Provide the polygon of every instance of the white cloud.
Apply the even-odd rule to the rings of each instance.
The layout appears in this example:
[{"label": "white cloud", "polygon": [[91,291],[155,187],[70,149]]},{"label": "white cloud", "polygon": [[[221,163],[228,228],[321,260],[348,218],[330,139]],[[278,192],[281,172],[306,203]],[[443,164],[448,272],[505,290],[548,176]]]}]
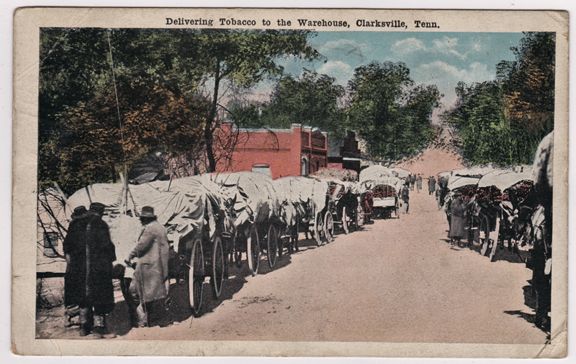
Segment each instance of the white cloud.
[{"label": "white cloud", "polygon": [[460,68],[443,61],[433,61],[433,62],[420,65],[413,70],[413,75],[416,83],[436,84],[441,93],[445,95],[443,102],[444,106],[448,106],[454,103],[456,99],[455,87],[460,80],[469,84],[475,82],[480,82],[495,79],[495,73],[489,69],[487,65],[479,62],[470,63],[467,67]]},{"label": "white cloud", "polygon": [[332,53],[337,52],[346,56],[350,56],[355,57],[362,61],[366,59],[366,53],[370,52],[370,47],[366,44],[357,42],[353,40],[347,39],[339,39],[326,42],[318,48],[319,52],[325,55],[328,53]]},{"label": "white cloud", "polygon": [[421,40],[414,38],[407,38],[402,40],[397,41],[393,44],[391,48],[392,52],[398,54],[403,55],[419,51],[424,51],[428,49]]},{"label": "white cloud", "polygon": [[323,64],[318,68],[317,72],[319,73],[328,75],[335,78],[338,84],[345,85],[352,76],[353,75],[353,71],[352,67],[348,64],[344,62],[336,60],[338,61],[329,61]]},{"label": "white cloud", "polygon": [[444,36],[444,37],[437,39],[432,40],[433,46],[430,51],[437,52],[443,54],[454,56],[460,59],[464,59],[467,57],[467,53],[462,53],[457,50],[458,44],[458,38]]},{"label": "white cloud", "polygon": [[460,68],[442,61],[434,61],[434,62],[423,64],[417,67],[416,72],[418,75],[428,79],[427,82],[441,80],[446,78],[451,79],[457,79],[468,83],[472,82],[476,82],[494,79],[494,74],[488,70],[488,66],[482,63],[476,62],[471,63],[467,68]]},{"label": "white cloud", "polygon": [[423,41],[415,38],[408,38],[397,41],[391,47],[392,52],[398,55],[405,55],[416,52],[426,52],[430,53],[441,54],[458,58],[460,60],[465,60],[470,52],[479,52],[482,48],[480,42],[475,42],[470,45],[470,50],[463,52],[459,50],[459,39],[455,37],[442,36],[444,37],[433,39],[430,45],[426,45]]}]

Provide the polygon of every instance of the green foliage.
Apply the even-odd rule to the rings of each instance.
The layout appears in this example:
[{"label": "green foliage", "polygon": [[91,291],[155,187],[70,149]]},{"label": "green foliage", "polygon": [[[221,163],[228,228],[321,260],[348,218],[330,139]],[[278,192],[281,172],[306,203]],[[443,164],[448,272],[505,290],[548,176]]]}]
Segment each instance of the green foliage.
[{"label": "green foliage", "polygon": [[[203,155],[208,156],[209,170],[215,169],[212,137],[220,94],[220,83],[224,80],[240,87],[249,87],[267,77],[280,75],[284,69],[276,62],[282,57],[316,58],[318,54],[306,41],[313,33],[306,31],[284,31],[202,30],[122,29],[113,31],[93,28],[44,28],[40,35],[39,156],[39,179],[41,188],[57,181],[68,193],[87,184],[114,180],[123,165],[128,165],[151,151],[160,150],[175,154],[184,153],[192,158],[203,159]],[[113,55],[115,84],[112,77],[110,47]],[[205,96],[206,87],[213,91]]]},{"label": "green foliage", "polygon": [[335,83],[335,79],[323,74],[305,70],[298,78],[288,75],[280,79],[276,85],[272,94],[270,102],[266,103],[243,105],[239,104],[233,105],[232,112],[233,119],[238,125],[246,127],[264,127],[289,128],[292,123],[300,123],[338,134],[342,133],[343,111],[338,102],[345,94],[345,88]]},{"label": "green foliage", "polygon": [[409,74],[409,70],[404,63],[385,62],[381,63],[374,62],[367,65],[358,67],[348,85],[350,99],[347,115],[348,119],[347,125],[350,129],[357,130],[362,138],[366,141],[371,155],[376,158],[388,160],[397,160],[403,157],[412,155],[418,152],[430,142],[433,136],[433,130],[430,123],[432,112],[438,106],[441,95],[436,86],[415,85]]},{"label": "green foliage", "polygon": [[554,109],[554,66],[555,42],[553,33],[526,33],[518,47],[512,48],[516,57],[512,62],[500,62],[497,66],[497,80],[469,85],[460,82],[456,89],[458,100],[454,108],[443,115],[443,119],[457,129],[461,139],[463,156],[469,161],[475,164],[484,163],[495,163],[501,165],[508,165],[520,163],[530,163],[540,140],[553,129]]},{"label": "green foliage", "polygon": [[213,123],[216,117],[219,101],[221,82],[226,80],[235,85],[246,88],[252,86],[268,77],[273,77],[282,74],[284,68],[278,64],[278,59],[285,57],[296,57],[309,60],[319,57],[319,53],[308,44],[308,39],[313,33],[301,30],[255,30],[251,31],[235,30],[210,30],[202,30],[195,34],[197,46],[199,50],[197,57],[194,61],[195,66],[204,72],[204,77],[212,82],[212,103],[204,130],[204,142],[208,164],[207,169],[211,172],[215,171],[217,162],[215,151],[219,146],[214,144],[213,135],[214,128]]}]

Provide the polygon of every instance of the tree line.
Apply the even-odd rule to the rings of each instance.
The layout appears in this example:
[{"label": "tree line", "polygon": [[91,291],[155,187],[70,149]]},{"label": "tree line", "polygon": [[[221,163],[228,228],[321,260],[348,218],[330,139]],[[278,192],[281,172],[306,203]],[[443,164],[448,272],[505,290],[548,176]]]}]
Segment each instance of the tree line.
[{"label": "tree line", "polygon": [[512,48],[515,60],[509,61],[501,61],[496,65],[497,73],[495,80],[469,84],[459,82],[456,88],[457,100],[455,106],[442,115],[443,121],[457,129],[459,140],[459,146],[465,159],[472,164],[494,163],[500,165],[531,163],[540,140],[554,128],[555,33],[546,33],[526,32],[517,47]]},{"label": "tree line", "polygon": [[39,177],[41,188],[56,181],[68,193],[91,183],[114,181],[125,165],[129,166],[135,161],[151,152],[160,151],[173,155],[187,155],[192,162],[202,164],[203,170],[214,171],[217,162],[213,137],[219,110],[224,107],[220,102],[224,86],[240,89],[249,88],[265,78],[282,74],[283,69],[277,61],[283,57],[295,57],[311,61],[320,55],[307,42],[313,33],[306,31],[265,30],[261,31],[217,30],[100,29],[92,28],[45,28],[41,31],[39,102]]},{"label": "tree line", "polygon": [[231,105],[231,116],[237,124],[248,127],[273,127],[288,128],[293,121],[316,127],[329,132],[331,138],[342,138],[347,130],[354,130],[366,143],[369,158],[382,161],[393,161],[416,154],[431,141],[434,135],[433,128],[430,123],[433,110],[439,106],[439,101],[442,96],[435,85],[416,85],[411,78],[409,68],[403,62],[373,62],[356,68],[346,87],[337,84],[335,78],[306,69],[300,76],[285,75],[276,84],[269,101],[259,102],[236,102]]},{"label": "tree line", "polygon": [[[41,33],[39,103],[39,177],[41,189],[56,181],[68,194],[90,183],[115,181],[120,172],[153,151],[188,159],[197,171],[214,171],[219,157],[214,132],[222,114],[240,127],[288,127],[295,122],[327,130],[335,138],[343,136],[346,129],[356,130],[366,142],[371,156],[378,159],[393,160],[416,153],[432,139],[431,115],[441,96],[435,86],[415,85],[404,63],[374,62],[357,68],[347,87],[338,85],[333,77],[306,70],[299,76],[285,75],[281,61],[291,57],[308,61],[324,59],[309,43],[315,32],[296,30],[202,30],[122,29],[114,30],[90,28],[44,28]],[[269,102],[243,100],[246,91],[267,78],[276,82]]]}]

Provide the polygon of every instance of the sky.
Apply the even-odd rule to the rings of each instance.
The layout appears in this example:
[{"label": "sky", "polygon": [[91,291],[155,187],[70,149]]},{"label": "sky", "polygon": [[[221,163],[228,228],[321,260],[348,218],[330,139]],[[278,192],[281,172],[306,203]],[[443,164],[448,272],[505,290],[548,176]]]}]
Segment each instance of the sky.
[{"label": "sky", "polygon": [[[375,61],[382,61],[404,62],[410,70],[410,75],[416,84],[436,84],[443,95],[442,108],[450,107],[456,101],[455,86],[460,80],[469,83],[496,79],[496,64],[502,60],[513,60],[514,56],[509,47],[517,46],[523,33],[477,33],[369,32],[318,32],[316,36],[308,40],[322,55],[324,59],[311,62],[306,62],[295,59],[283,60],[279,63],[285,67],[285,72],[296,76],[300,75],[305,68],[334,77],[337,83],[346,86],[356,67]],[[264,82],[256,88],[255,92],[261,96],[269,95],[273,82]]]}]

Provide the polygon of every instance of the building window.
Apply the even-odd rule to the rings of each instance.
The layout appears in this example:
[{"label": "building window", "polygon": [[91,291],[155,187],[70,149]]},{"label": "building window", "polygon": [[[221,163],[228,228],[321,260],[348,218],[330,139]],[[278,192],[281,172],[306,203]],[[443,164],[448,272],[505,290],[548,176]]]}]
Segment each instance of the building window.
[{"label": "building window", "polygon": [[264,163],[260,163],[258,164],[254,164],[252,167],[252,172],[259,173],[272,177],[271,170],[269,165]]},{"label": "building window", "polygon": [[306,157],[302,157],[301,162],[301,175],[304,176],[308,176],[309,174],[309,162],[307,158]]},{"label": "building window", "polygon": [[58,256],[57,249],[59,237],[58,233],[54,232],[46,232],[44,235],[44,255],[48,257],[54,257]]}]

